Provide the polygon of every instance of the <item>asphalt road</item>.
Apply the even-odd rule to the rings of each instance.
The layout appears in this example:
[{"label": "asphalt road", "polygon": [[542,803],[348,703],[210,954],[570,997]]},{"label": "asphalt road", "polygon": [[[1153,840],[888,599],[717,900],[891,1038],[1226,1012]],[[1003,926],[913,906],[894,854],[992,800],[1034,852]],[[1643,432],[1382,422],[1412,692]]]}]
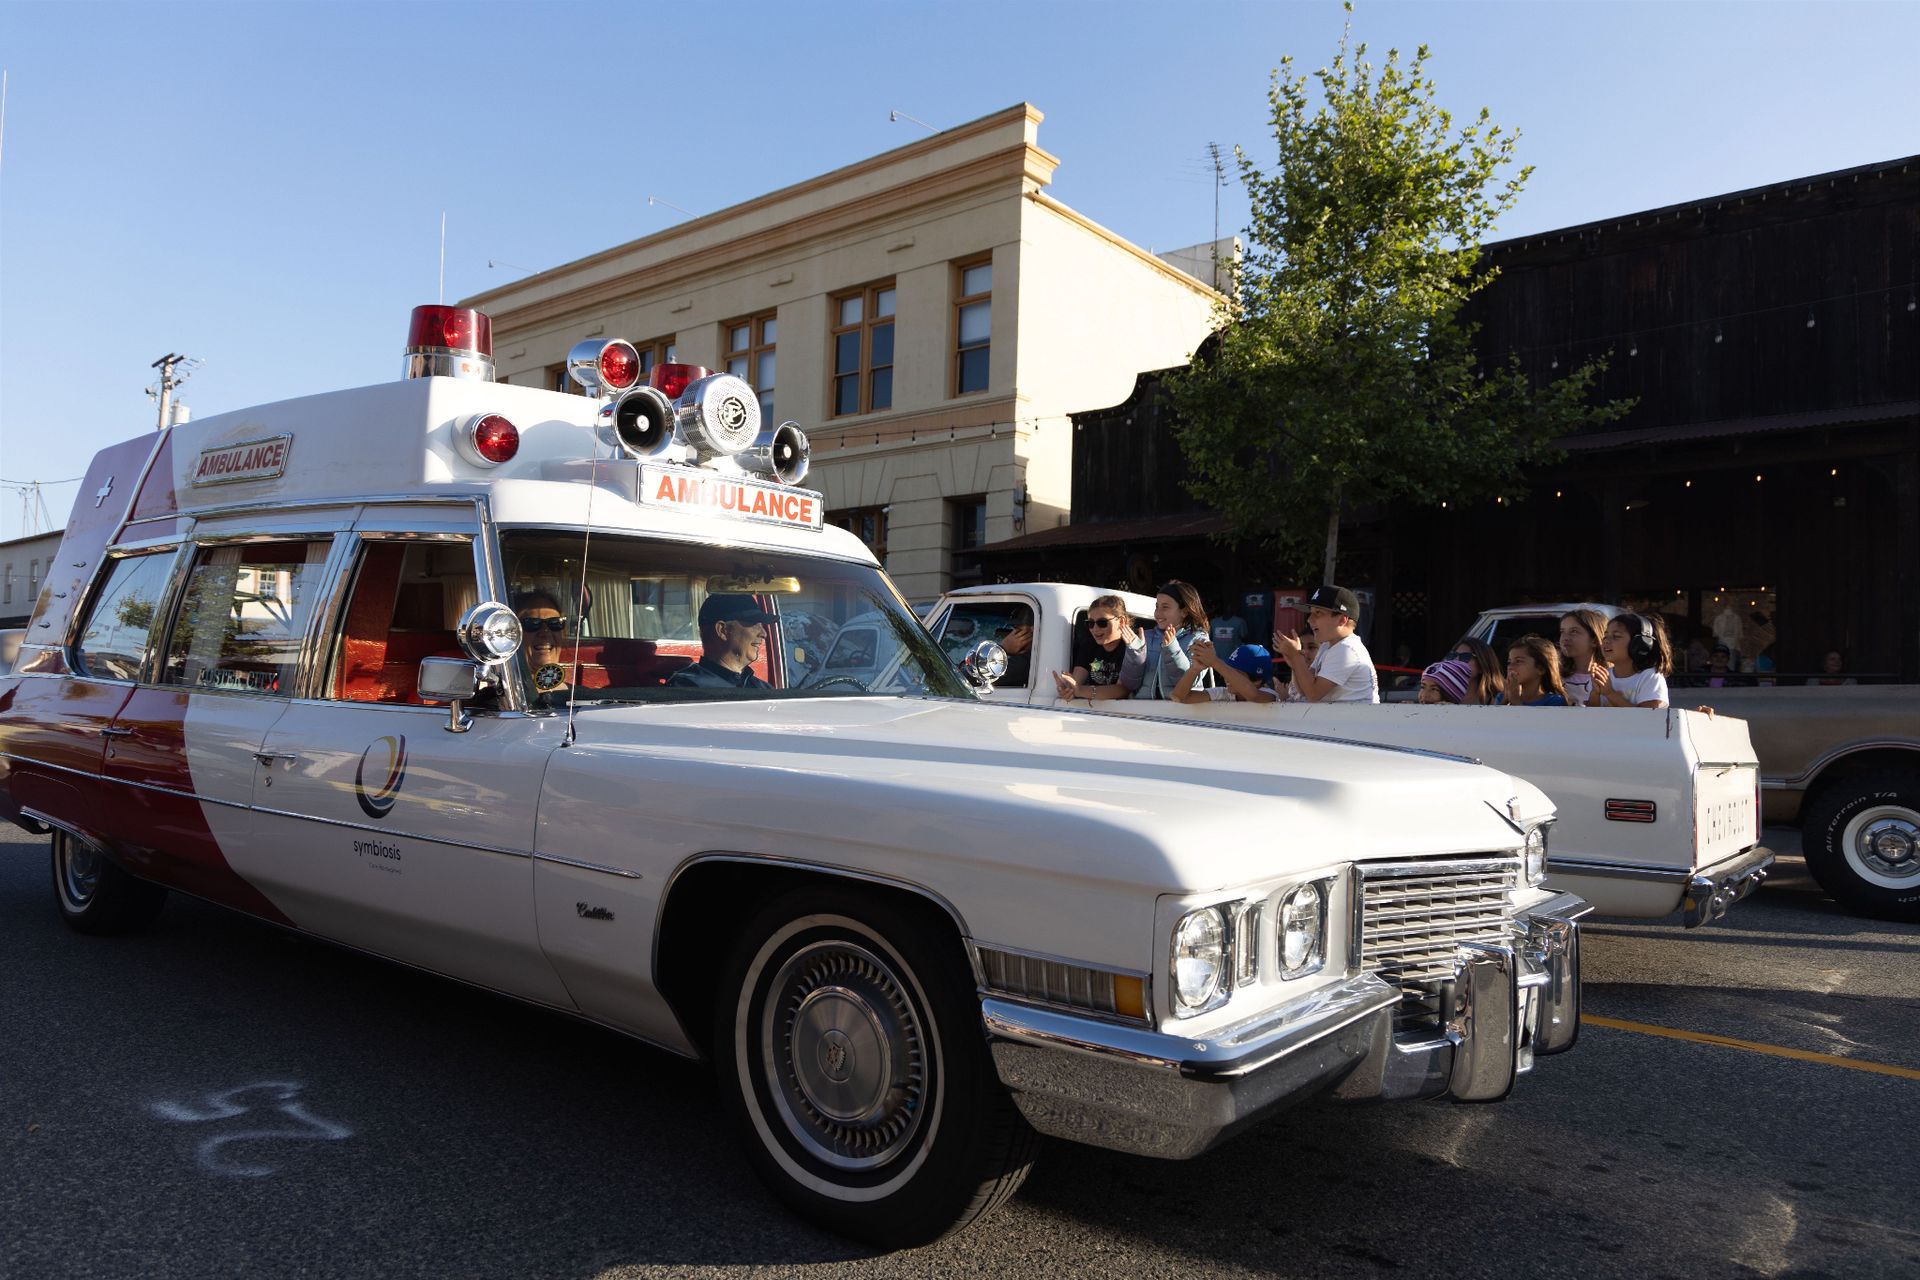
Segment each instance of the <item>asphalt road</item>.
[{"label": "asphalt road", "polygon": [[[1767,889],[1713,929],[1594,921],[1585,953],[1589,1023],[1573,1053],[1543,1063],[1504,1105],[1301,1108],[1194,1162],[1174,1165],[1051,1144],[1021,1194],[980,1230],[923,1250],[876,1257],[793,1220],[761,1189],[726,1132],[705,1070],[600,1030],[302,938],[178,896],[144,937],[98,941],[68,933],[53,914],[44,840],[0,832],[0,1277],[233,1276],[1052,1275],[1539,1276],[1920,1276],[1920,1078],[1840,1066],[1829,1058],[1920,1072],[1920,929],[1846,918],[1802,880]],[[1809,1060],[1625,1029],[1612,1022],[1727,1037],[1816,1055]]]}]

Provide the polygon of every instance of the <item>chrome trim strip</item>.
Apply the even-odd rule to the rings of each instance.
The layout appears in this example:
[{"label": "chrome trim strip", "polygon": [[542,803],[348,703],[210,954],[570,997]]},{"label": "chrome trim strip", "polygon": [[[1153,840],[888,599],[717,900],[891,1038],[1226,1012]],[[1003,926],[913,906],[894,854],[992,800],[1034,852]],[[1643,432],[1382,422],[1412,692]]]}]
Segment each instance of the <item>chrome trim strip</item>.
[{"label": "chrome trim strip", "polygon": [[[110,537],[106,541],[109,546],[117,542],[131,523],[141,492],[169,438],[167,431],[172,430],[170,425],[164,430],[156,432],[150,450],[137,478],[128,492],[126,503]],[[178,514],[178,504],[176,499],[176,510],[173,514]]]},{"label": "chrome trim strip", "polygon": [[548,862],[629,879],[639,880],[645,878],[641,873],[609,866],[536,851],[532,856],[536,862]]},{"label": "chrome trim strip", "polygon": [[1691,868],[1676,868],[1651,864],[1629,863],[1570,857],[1557,857],[1550,854],[1547,865],[1548,876],[1557,873],[1666,883],[1687,884],[1696,873]]},{"label": "chrome trim strip", "polygon": [[1421,876],[1439,873],[1483,873],[1501,871],[1515,872],[1521,869],[1524,859],[1514,856],[1498,856],[1478,859],[1433,859],[1405,862],[1362,861],[1355,864],[1362,877],[1368,880],[1401,876]]},{"label": "chrome trim strip", "polygon": [[62,820],[52,817],[34,808],[23,806],[20,811],[22,816],[38,823],[45,827],[63,832],[74,839],[82,842],[92,849],[105,853],[104,847],[75,826]]},{"label": "chrome trim strip", "polygon": [[534,856],[530,851],[457,840],[405,830],[253,805],[241,806],[259,814],[378,834],[391,839],[411,839],[454,848],[466,849],[531,860]]},{"label": "chrome trim strip", "polygon": [[1803,789],[1805,784],[1831,765],[1847,756],[1870,750],[1889,749],[1920,751],[1920,739],[1872,739],[1866,741],[1849,743],[1820,756],[1799,773],[1762,778],[1763,789]]}]

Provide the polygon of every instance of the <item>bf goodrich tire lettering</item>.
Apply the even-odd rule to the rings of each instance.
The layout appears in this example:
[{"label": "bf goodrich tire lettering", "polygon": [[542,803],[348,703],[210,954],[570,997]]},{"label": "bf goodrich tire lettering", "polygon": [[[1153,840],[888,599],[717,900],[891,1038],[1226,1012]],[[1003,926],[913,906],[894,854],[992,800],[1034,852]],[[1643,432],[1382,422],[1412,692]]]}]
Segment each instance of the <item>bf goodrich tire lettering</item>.
[{"label": "bf goodrich tire lettering", "polygon": [[1920,821],[1920,775],[1900,770],[1881,770],[1837,781],[1821,791],[1802,817],[1803,849],[1809,871],[1821,887],[1849,910],[1880,919],[1920,923]]}]

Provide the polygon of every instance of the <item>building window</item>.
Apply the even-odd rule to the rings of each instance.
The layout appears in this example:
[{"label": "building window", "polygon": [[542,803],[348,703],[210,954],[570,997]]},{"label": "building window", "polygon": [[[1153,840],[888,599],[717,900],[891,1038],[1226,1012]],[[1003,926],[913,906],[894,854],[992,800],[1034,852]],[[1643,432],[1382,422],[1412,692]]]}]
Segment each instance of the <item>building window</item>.
[{"label": "building window", "polygon": [[757,393],[763,422],[771,424],[774,418],[774,392],[776,373],[775,345],[777,336],[777,320],[774,312],[732,321],[725,326],[727,353],[725,371],[748,382]]},{"label": "building window", "polygon": [[834,322],[832,333],[832,379],[830,416],[842,416],[890,409],[892,401],[895,295],[894,284],[890,280],[833,298]]},{"label": "building window", "polygon": [[847,509],[825,513],[826,524],[845,529],[855,534],[883,564],[886,558],[888,506],[873,506]]},{"label": "building window", "polygon": [[949,500],[952,524],[950,573],[955,586],[972,584],[984,580],[976,558],[971,553],[985,543],[986,501],[984,495]]},{"label": "building window", "polygon": [[11,563],[5,565],[3,583],[0,583],[0,590],[4,592],[0,597],[0,604],[11,604],[13,600],[13,567]]},{"label": "building window", "polygon": [[657,364],[677,363],[675,338],[670,336],[641,343],[634,344],[639,354],[641,366],[640,376],[643,381]]},{"label": "building window", "polygon": [[990,259],[956,266],[955,326],[957,338],[955,356],[954,395],[962,395],[988,389],[990,354],[992,267]]},{"label": "building window", "polygon": [[40,562],[37,558],[30,561],[28,580],[28,599],[37,600],[40,577]]},{"label": "building window", "polygon": [[549,390],[571,394],[586,395],[586,389],[569,376],[567,363],[547,366],[545,373],[545,383]]}]

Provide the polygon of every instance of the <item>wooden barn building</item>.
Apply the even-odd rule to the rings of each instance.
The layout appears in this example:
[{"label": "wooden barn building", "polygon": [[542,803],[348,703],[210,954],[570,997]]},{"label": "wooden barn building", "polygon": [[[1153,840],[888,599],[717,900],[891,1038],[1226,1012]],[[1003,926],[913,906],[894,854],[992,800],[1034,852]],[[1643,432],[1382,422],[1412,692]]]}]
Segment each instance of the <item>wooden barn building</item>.
[{"label": "wooden barn building", "polygon": [[[1403,649],[1417,662],[1440,654],[1483,606],[1583,598],[1662,611],[1681,640],[1729,641],[1745,667],[1770,663],[1782,676],[1816,670],[1831,649],[1859,676],[1920,680],[1920,155],[1490,244],[1485,257],[1501,274],[1472,307],[1484,360],[1518,359],[1539,380],[1599,355],[1608,359],[1595,396],[1636,402],[1624,419],[1564,440],[1565,460],[1539,472],[1529,492],[1471,509],[1359,511],[1342,533],[1341,578],[1373,591],[1372,648],[1382,662]],[[1221,614],[1280,585],[1258,555],[1217,542],[1220,523],[1185,494],[1177,447],[1150,372],[1124,404],[1075,415],[1071,525],[982,548],[988,578],[1058,577],[1137,586],[1166,575],[1194,579]]]}]

